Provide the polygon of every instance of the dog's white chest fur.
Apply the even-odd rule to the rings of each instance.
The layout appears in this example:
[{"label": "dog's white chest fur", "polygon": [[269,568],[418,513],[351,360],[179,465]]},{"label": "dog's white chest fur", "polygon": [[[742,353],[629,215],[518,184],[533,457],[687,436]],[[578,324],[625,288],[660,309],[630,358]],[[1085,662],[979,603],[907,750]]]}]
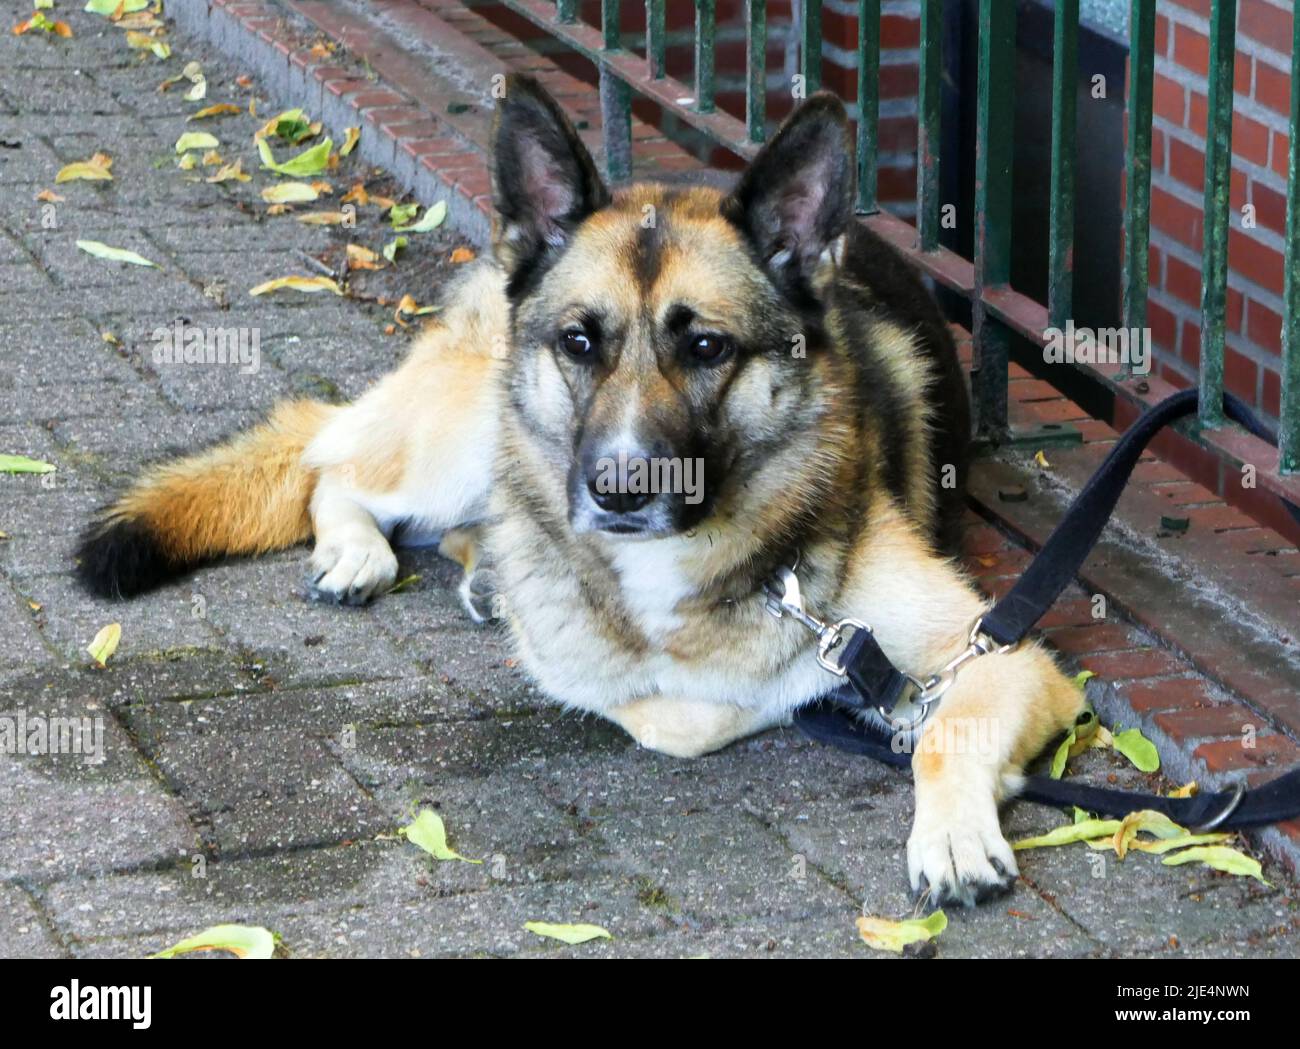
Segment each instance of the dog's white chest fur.
[{"label": "dog's white chest fur", "polygon": [[626,608],[642,631],[650,638],[661,639],[681,626],[682,620],[677,610],[680,602],[695,593],[695,586],[686,577],[681,567],[682,542],[675,537],[654,540],[621,542],[615,546],[613,554],[614,567],[618,574],[621,594]]}]

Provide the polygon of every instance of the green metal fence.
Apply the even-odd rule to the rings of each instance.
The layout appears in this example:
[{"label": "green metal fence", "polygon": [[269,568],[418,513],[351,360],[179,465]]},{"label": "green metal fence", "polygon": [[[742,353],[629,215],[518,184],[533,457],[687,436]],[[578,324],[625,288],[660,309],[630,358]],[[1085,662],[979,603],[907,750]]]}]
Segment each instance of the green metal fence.
[{"label": "green metal fence", "polygon": [[[1063,329],[1072,312],[1079,0],[1055,0],[1048,303],[1041,304],[1011,289],[1013,120],[1016,58],[1016,3],[1011,0],[978,0],[978,75],[974,259],[968,261],[939,245],[941,30],[943,0],[920,0],[921,17],[917,226],[913,227],[878,208],[877,167],[881,0],[859,0],[857,123],[858,204],[862,220],[912,257],[938,283],[970,300],[977,362],[972,379],[979,431],[994,442],[1008,436],[1008,380],[1011,348],[1016,335],[1045,346],[1049,329]],[[1277,450],[1225,423],[1222,410],[1233,95],[1237,0],[1212,0],[1205,199],[1200,419],[1184,431],[1234,467],[1251,464],[1260,486],[1300,502],[1300,134],[1300,18],[1295,19],[1280,430]],[[765,137],[767,23],[765,0],[746,0],[747,101],[744,121],[715,108],[715,0],[696,0],[694,85],[667,77],[665,69],[665,0],[646,0],[647,30],[643,54],[626,48],[619,0],[604,0],[599,28],[578,21],[576,0],[501,0],[592,61],[599,68],[607,173],[615,181],[631,175],[631,94],[647,97],[740,158],[752,157]],[[1129,330],[1146,330],[1156,0],[1132,0],[1124,208],[1123,323]],[[1162,379],[1078,362],[1072,366],[1107,395],[1139,408],[1173,391]],[[801,85],[809,93],[821,87],[821,1],[797,0]]]}]

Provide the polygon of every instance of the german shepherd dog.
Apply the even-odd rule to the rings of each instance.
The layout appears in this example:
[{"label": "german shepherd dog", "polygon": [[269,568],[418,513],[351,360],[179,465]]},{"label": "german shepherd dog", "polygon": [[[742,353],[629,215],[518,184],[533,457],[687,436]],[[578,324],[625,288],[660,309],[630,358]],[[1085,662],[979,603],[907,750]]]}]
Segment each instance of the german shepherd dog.
[{"label": "german shepherd dog", "polygon": [[[561,108],[529,77],[509,80],[494,123],[494,261],[478,263],[452,288],[439,322],[422,335],[401,367],[346,407],[303,401],[281,404],[264,424],[204,453],[153,468],[91,524],[79,553],[79,575],[96,594],[128,597],[219,555],[260,553],[315,539],[308,580],[312,597],[359,605],[391,586],[398,568],[389,538],[434,540],[466,569],[460,593],[476,620],[499,610],[530,676],[560,704],[612,718],[645,747],[693,758],[790,719],[793,710],[842,683],[818,662],[812,633],[765,610],[764,580],[792,563],[810,610],[824,620],[861,619],[897,667],[924,680],[962,651],[986,603],[949,558],[961,506],[970,410],[952,339],[935,303],[904,258],[853,220],[854,178],[846,114],[838,99],[820,94],[800,107],[730,190],[637,182],[611,192]],[[971,660],[912,741],[917,805],[907,855],[912,888],[936,903],[971,903],[1010,887],[1018,865],[999,828],[998,801],[1016,791],[1021,768],[1081,711],[1082,695],[1035,643]],[[635,473],[665,462],[688,468],[659,476],[703,478],[703,484],[631,484]]]}]

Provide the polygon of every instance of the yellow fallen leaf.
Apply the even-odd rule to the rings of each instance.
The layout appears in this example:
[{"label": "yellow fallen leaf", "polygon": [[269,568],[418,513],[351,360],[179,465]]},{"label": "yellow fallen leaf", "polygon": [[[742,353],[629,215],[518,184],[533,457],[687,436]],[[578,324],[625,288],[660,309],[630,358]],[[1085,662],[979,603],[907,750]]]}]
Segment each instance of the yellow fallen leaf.
[{"label": "yellow fallen leaf", "polygon": [[241,108],[231,103],[218,103],[204,108],[187,117],[187,121],[206,119],[229,114],[238,114],[242,112]]},{"label": "yellow fallen leaf", "polygon": [[180,159],[177,165],[180,170],[188,171],[192,170],[198,166],[198,158],[196,154],[191,152],[186,152]]},{"label": "yellow fallen leaf", "polygon": [[564,924],[530,921],[523,926],[525,930],[540,936],[558,940],[570,945],[576,945],[596,939],[612,939],[612,935],[602,927],[590,924]]},{"label": "yellow fallen leaf", "polygon": [[46,189],[41,191],[36,195],[35,199],[44,202],[62,202],[66,199],[62,196],[57,194],[50,190]]},{"label": "yellow fallen leaf", "polygon": [[1135,842],[1139,832],[1146,832],[1160,839],[1176,838],[1188,833],[1186,829],[1180,826],[1163,814],[1152,810],[1143,810],[1127,814],[1112,838],[1112,844],[1117,858],[1123,859],[1131,845]]},{"label": "yellow fallen leaf", "polygon": [[6,454],[0,454],[0,473],[28,473],[41,474],[53,472],[57,469],[53,464],[20,455]]},{"label": "yellow fallen leaf", "polygon": [[115,622],[104,627],[98,631],[87,650],[98,665],[103,668],[119,646],[122,631],[120,623]]},{"label": "yellow fallen leaf", "polygon": [[339,150],[339,154],[344,157],[349,156],[359,141],[361,127],[349,127],[345,129],[345,138]]},{"label": "yellow fallen leaf", "polygon": [[63,167],[56,176],[55,180],[56,184],[74,180],[112,180],[111,168],[113,163],[112,158],[106,154],[97,152],[87,161],[71,163]]},{"label": "yellow fallen leaf", "polygon": [[399,251],[405,249],[408,245],[408,239],[404,236],[398,236],[384,245],[381,252],[388,261],[395,264],[396,256]]},{"label": "yellow fallen leaf", "polygon": [[1104,837],[1111,838],[1121,828],[1121,821],[1089,819],[1055,828],[1047,834],[1028,838],[1012,843],[1015,850],[1057,846]]},{"label": "yellow fallen leaf", "polygon": [[902,921],[894,921],[877,917],[862,916],[857,919],[856,925],[863,941],[872,948],[900,954],[908,944],[930,940],[942,933],[946,929],[948,922],[943,910],[937,910],[924,919],[910,919]]},{"label": "yellow fallen leaf", "polygon": [[[438,201],[427,209],[424,215],[416,222],[404,224],[393,223],[395,233],[422,233],[429,232],[441,225],[446,217],[448,208],[446,201]],[[411,207],[418,207],[418,205],[411,205]]]},{"label": "yellow fallen leaf", "polygon": [[277,204],[297,203],[314,201],[320,196],[319,192],[315,187],[302,182],[289,181],[269,186],[261,190],[261,198],[268,203]]},{"label": "yellow fallen leaf", "polygon": [[294,290],[309,293],[329,291],[342,296],[342,291],[334,280],[323,276],[314,277],[294,276],[287,276],[268,281],[251,289],[250,295],[258,296],[282,289]]},{"label": "yellow fallen leaf", "polygon": [[275,936],[266,928],[235,925],[218,925],[150,956],[155,959],[167,959],[182,954],[210,951],[223,951],[234,954],[241,959],[269,959],[273,957]]},{"label": "yellow fallen leaf", "polygon": [[158,30],[153,33],[146,33],[135,30],[128,30],[125,35],[129,47],[141,50],[149,50],[162,61],[171,56],[171,48],[165,41],[154,35]]},{"label": "yellow fallen leaf", "polygon": [[359,206],[363,206],[369,203],[369,196],[363,183],[357,181],[349,191],[340,198],[340,203],[354,203]]},{"label": "yellow fallen leaf", "polygon": [[88,0],[83,11],[102,15],[111,18],[127,13],[142,11],[148,6],[148,0]]},{"label": "yellow fallen leaf", "polygon": [[1051,464],[1047,459],[1044,453],[1040,450],[1035,453],[1034,460],[1039,466],[1045,469],[1050,468]]},{"label": "yellow fallen leaf", "polygon": [[326,226],[341,225],[348,223],[354,220],[356,214],[338,211],[319,211],[305,213],[297,216],[297,221],[305,224]]},{"label": "yellow fallen leaf", "polygon": [[403,320],[403,315],[414,316],[419,316],[437,312],[440,307],[434,306],[420,306],[410,293],[403,295],[397,306],[394,316],[396,323],[403,327],[407,326]]},{"label": "yellow fallen leaf", "polygon": [[264,167],[277,173],[293,177],[308,177],[326,170],[333,141],[329,138],[283,162],[277,162],[267,140],[264,138],[257,141],[259,152]]},{"label": "yellow fallen leaf", "polygon": [[1180,836],[1150,841],[1139,839],[1132,841],[1130,848],[1152,854],[1160,854],[1191,846],[1218,844],[1228,841],[1234,837],[1233,833],[1221,832],[1213,832],[1201,834],[1184,833]]},{"label": "yellow fallen leaf", "polygon": [[136,13],[127,14],[112,19],[120,29],[146,29],[159,28],[163,25],[152,12],[141,11]]},{"label": "yellow fallen leaf", "polygon": [[1194,797],[1198,792],[1198,784],[1193,781],[1168,793],[1166,796],[1172,799]]},{"label": "yellow fallen leaf", "polygon": [[291,205],[285,204],[274,204],[268,207],[267,212],[268,216],[277,216],[283,214],[292,210]]},{"label": "yellow fallen leaf", "polygon": [[398,833],[440,861],[457,860],[474,864],[482,864],[481,860],[468,859],[449,847],[444,824],[439,815],[431,809],[422,809],[411,824],[398,829]]},{"label": "yellow fallen leaf", "polygon": [[237,159],[232,163],[223,165],[216,173],[204,180],[208,183],[220,183],[233,180],[241,182],[250,181],[251,176],[242,170],[242,159]]},{"label": "yellow fallen leaf", "polygon": [[205,78],[200,65],[197,61],[191,61],[184,66],[180,74],[167,78],[159,84],[157,90],[164,93],[183,80],[188,80],[192,83],[197,83]]},{"label": "yellow fallen leaf", "polygon": [[1235,875],[1253,877],[1266,886],[1270,885],[1262,876],[1262,868],[1258,861],[1228,846],[1196,846],[1162,859],[1162,865],[1174,866],[1190,862],[1201,862],[1214,869]]},{"label": "yellow fallen leaf", "polygon": [[206,132],[190,132],[181,135],[176,142],[174,149],[177,154],[183,153],[190,150],[206,150],[219,148],[220,142],[216,137]]},{"label": "yellow fallen leaf", "polygon": [[384,264],[381,260],[378,253],[361,245],[353,244],[347,244],[346,252],[349,270],[377,270],[383,268]]},{"label": "yellow fallen leaf", "polygon": [[255,143],[275,132],[281,121],[292,123],[305,120],[304,111],[300,108],[294,108],[280,113],[264,123],[260,128],[255,131],[253,136]]},{"label": "yellow fallen leaf", "polygon": [[38,10],[30,18],[15,25],[12,29],[13,34],[21,36],[34,29],[39,29],[63,38],[70,38],[73,34],[71,28],[65,23],[61,21],[51,21]]},{"label": "yellow fallen leaf", "polygon": [[74,243],[81,250],[95,257],[110,261],[116,261],[145,267],[160,268],[157,264],[127,249],[115,248],[97,241],[83,240],[78,240]]}]

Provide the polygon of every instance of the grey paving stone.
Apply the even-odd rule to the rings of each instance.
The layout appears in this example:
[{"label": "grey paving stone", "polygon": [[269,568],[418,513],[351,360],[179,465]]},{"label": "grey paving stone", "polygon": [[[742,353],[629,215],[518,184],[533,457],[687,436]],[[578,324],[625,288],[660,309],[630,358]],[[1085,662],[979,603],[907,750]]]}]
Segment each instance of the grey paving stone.
[{"label": "grey paving stone", "polygon": [[50,490],[28,485],[6,485],[0,479],[0,528],[11,537],[0,542],[0,567],[10,572],[17,579],[38,575],[72,570],[77,537],[92,513],[105,500],[102,492],[92,488],[56,487]]},{"label": "grey paving stone", "polygon": [[390,828],[389,823],[320,742],[282,728],[255,732],[164,737],[149,755],[174,791],[188,804],[192,815],[219,854],[233,856],[310,845],[334,844],[343,840],[369,837]]},{"label": "grey paving stone", "polygon": [[20,124],[0,116],[0,139],[5,145],[0,147],[0,177],[7,188],[0,202],[0,212],[6,215],[23,212],[39,222],[41,207],[34,199],[35,192],[20,192],[16,187],[23,184],[43,183],[54,189],[54,177],[63,164],[59,156],[41,136],[38,129],[28,124]]},{"label": "grey paving stone", "polygon": [[206,620],[193,617],[191,593],[181,587],[172,586],[130,602],[116,602],[89,596],[76,582],[69,571],[57,571],[52,574],[25,576],[16,584],[21,594],[43,606],[37,622],[46,641],[71,661],[90,662],[84,649],[102,627],[112,622],[120,622],[122,637],[116,658],[126,661],[142,657],[157,658],[168,653],[208,648],[218,643],[218,636]]},{"label": "grey paving stone", "polygon": [[[93,766],[81,766],[80,757],[62,756],[53,774],[48,760],[42,769],[28,756],[0,754],[0,800],[7,817],[0,829],[0,879],[38,883],[79,874],[90,874],[158,865],[192,853],[198,841],[179,804],[142,768],[137,778],[115,778],[122,765],[100,776]],[[110,746],[109,754],[117,753],[125,765],[124,752]]]},{"label": "grey paving stone", "polygon": [[[0,674],[7,674],[11,672],[50,664],[53,659],[52,653],[47,649],[36,625],[34,615],[26,600],[13,591],[6,580],[0,577],[0,635],[5,638],[4,653],[0,660]],[[6,683],[0,677],[0,697],[8,691]]]},{"label": "grey paving stone", "polygon": [[91,71],[81,69],[68,70],[61,66],[55,69],[43,68],[12,69],[0,70],[0,90],[9,98],[26,102],[32,99],[39,99],[41,108],[51,116],[75,114],[87,118],[118,115],[126,112],[101,88]]},{"label": "grey paving stone", "polygon": [[[51,385],[120,383],[137,381],[138,377],[119,349],[104,341],[103,330],[86,318],[79,317],[60,321],[30,319],[24,322],[0,320],[0,336],[15,352],[0,383],[24,393]],[[95,393],[83,390],[85,396],[92,397]],[[39,410],[34,410],[31,417],[39,417]]]},{"label": "grey paving stone", "polygon": [[[259,411],[178,412],[163,419],[134,416],[88,416],[56,421],[53,427],[55,437],[80,455],[92,458],[101,477],[107,483],[124,487],[149,464],[195,452],[258,423],[264,417]],[[100,487],[100,502],[110,494]]]},{"label": "grey paving stone", "polygon": [[68,952],[56,938],[31,896],[18,886],[0,884],[0,954],[9,958],[57,958],[68,957]]},{"label": "grey paving stone", "polygon": [[342,608],[311,602],[302,597],[306,560],[302,549],[269,558],[233,562],[205,570],[195,578],[196,591],[206,596],[208,617],[229,643],[265,662],[269,673],[281,684],[333,683],[416,676],[423,672],[416,660],[399,649],[371,622],[367,609]]}]

